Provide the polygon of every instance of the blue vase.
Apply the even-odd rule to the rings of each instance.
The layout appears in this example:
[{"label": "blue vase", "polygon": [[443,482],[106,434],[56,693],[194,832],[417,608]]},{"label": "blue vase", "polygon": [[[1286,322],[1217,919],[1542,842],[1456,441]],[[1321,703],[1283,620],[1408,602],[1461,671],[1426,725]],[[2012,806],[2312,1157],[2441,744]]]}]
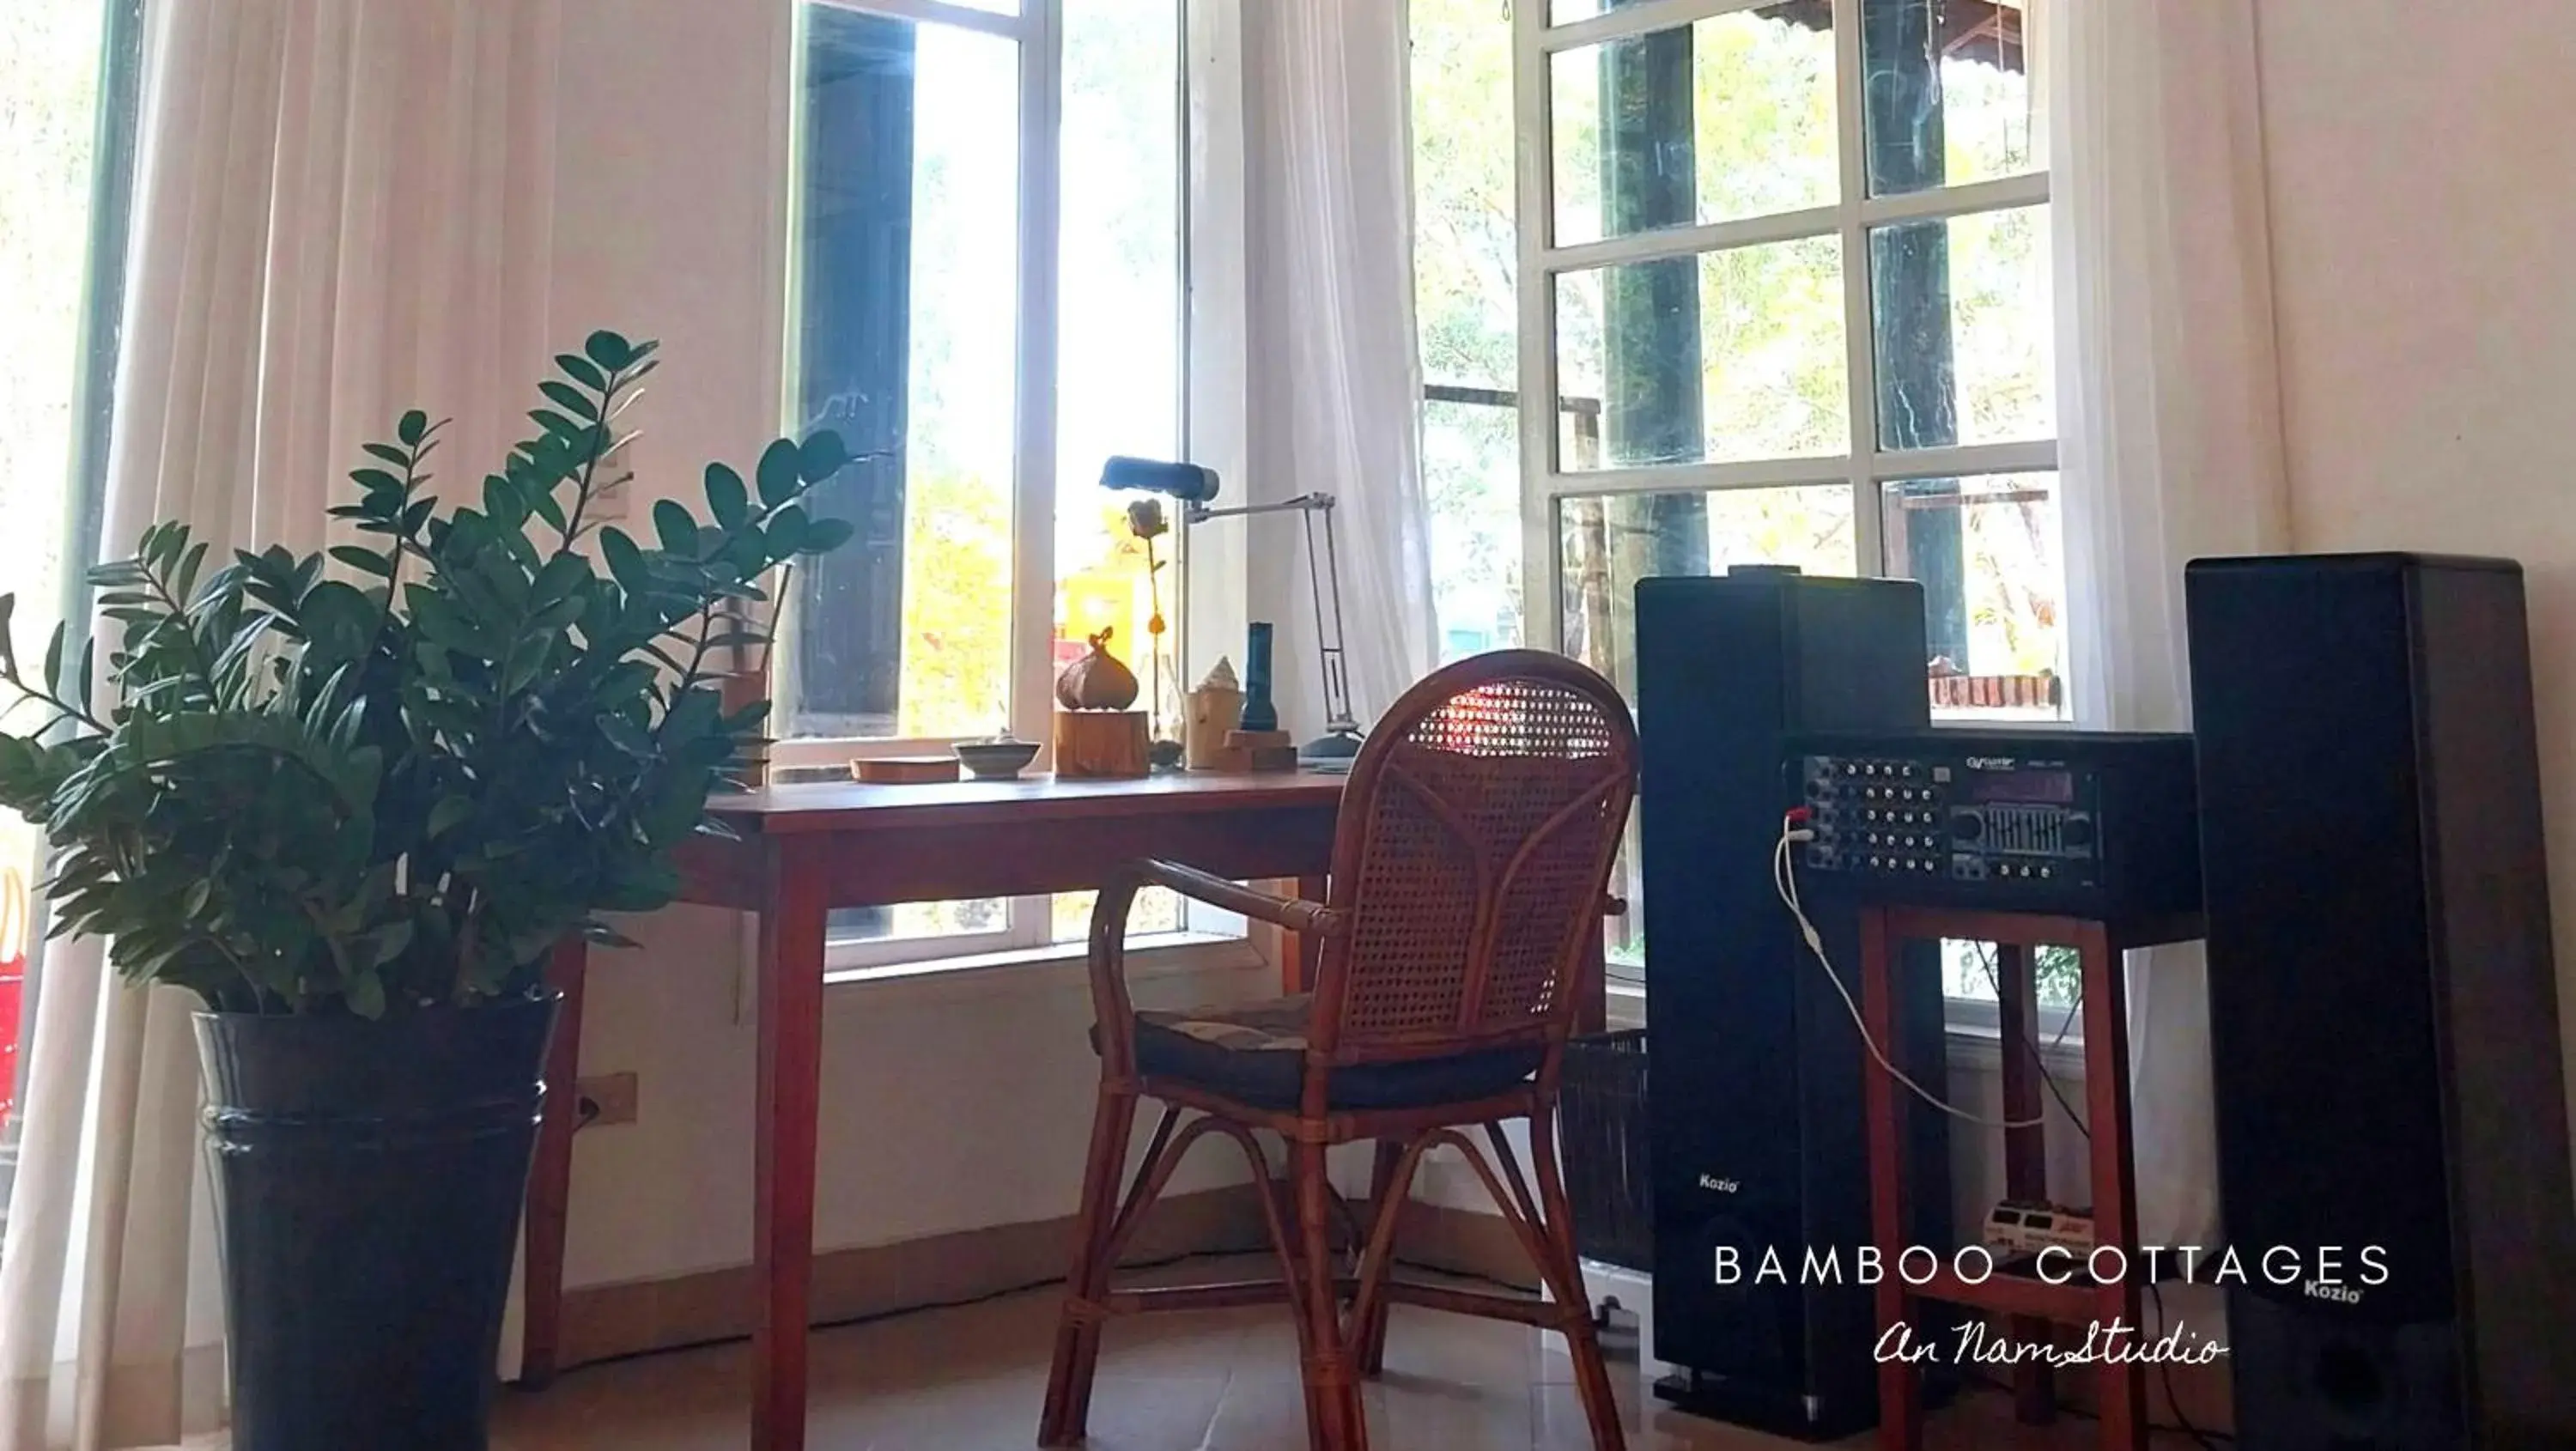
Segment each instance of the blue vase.
[{"label": "blue vase", "polygon": [[1278,716],[1272,697],[1273,624],[1266,622],[1252,622],[1249,627],[1246,650],[1246,664],[1243,682],[1245,696],[1240,729],[1247,732],[1278,730]]}]

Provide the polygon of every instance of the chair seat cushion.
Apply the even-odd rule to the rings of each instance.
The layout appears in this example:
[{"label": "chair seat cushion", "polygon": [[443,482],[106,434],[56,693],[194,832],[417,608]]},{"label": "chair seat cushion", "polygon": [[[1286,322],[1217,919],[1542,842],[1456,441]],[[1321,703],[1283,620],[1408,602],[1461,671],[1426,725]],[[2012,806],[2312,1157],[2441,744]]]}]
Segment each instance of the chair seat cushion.
[{"label": "chair seat cushion", "polygon": [[[1136,1013],[1135,1038],[1138,1067],[1145,1076],[1177,1079],[1256,1107],[1292,1111],[1301,1103],[1311,994],[1175,1011],[1146,1010]],[[1507,1091],[1538,1069],[1544,1052],[1534,1048],[1485,1051],[1402,1063],[1339,1068],[1330,1075],[1330,1106],[1335,1110],[1399,1108],[1472,1101]]]}]

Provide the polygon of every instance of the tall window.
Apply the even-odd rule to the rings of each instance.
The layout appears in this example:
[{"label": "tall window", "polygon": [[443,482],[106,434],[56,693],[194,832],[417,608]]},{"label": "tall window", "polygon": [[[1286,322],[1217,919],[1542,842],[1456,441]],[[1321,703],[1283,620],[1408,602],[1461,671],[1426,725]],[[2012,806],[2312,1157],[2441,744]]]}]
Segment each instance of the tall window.
[{"label": "tall window", "polygon": [[[1926,686],[1937,715],[2046,719],[2064,714],[2065,640],[2052,387],[2046,154],[2032,73],[2029,0],[1413,0],[1427,468],[1436,541],[1475,539],[1489,562],[1514,554],[1493,533],[1505,506],[1517,531],[1518,625],[1530,641],[1586,659],[1634,695],[1633,586],[1646,575],[1716,574],[1744,562],[1913,578],[1924,584],[1931,647]],[[1471,647],[1485,643],[1483,602],[1449,586],[1440,598],[1444,634]],[[1640,914],[1613,927],[1613,963],[1641,961]],[[1513,126],[1495,123],[1497,52],[1508,46]],[[1514,341],[1513,375],[1493,377],[1498,333]],[[1964,957],[1953,991],[1990,992]],[[1503,258],[1492,244],[1507,205],[1515,251]],[[1631,897],[1641,891],[1632,850],[1622,868]],[[1513,173],[1502,173],[1505,134],[1517,137]],[[1514,310],[1496,308],[1498,275]]]},{"label": "tall window", "polygon": [[[1004,731],[1046,740],[1053,671],[1098,633],[1150,683],[1154,602],[1178,618],[1171,536],[1157,540],[1158,580],[1098,475],[1110,454],[1177,458],[1182,447],[1182,0],[806,0],[801,6],[788,404],[795,427],[838,429],[858,461],[828,486],[821,508],[859,524],[853,544],[808,569],[793,590],[775,668],[781,767],[843,771],[854,756],[942,752],[950,742]],[[1036,946],[1082,934],[1088,896],[964,901],[837,914],[835,959],[852,965]],[[1175,903],[1139,901],[1139,929],[1178,927]],[[1166,635],[1160,708],[1177,700],[1174,639]]]},{"label": "tall window", "polygon": [[[88,615],[81,573],[95,559],[121,301],[140,71],[140,0],[14,0],[0,8],[0,300],[0,478],[0,591],[16,595],[16,639],[41,642],[61,619],[79,627]],[[10,1098],[17,1079],[16,1049],[32,1018],[34,977],[20,978],[18,966],[39,953],[32,924],[13,909],[40,874],[42,842],[33,827],[13,815],[0,814],[0,969],[0,1099]],[[15,1122],[0,1137],[0,1204],[5,1201]]]}]

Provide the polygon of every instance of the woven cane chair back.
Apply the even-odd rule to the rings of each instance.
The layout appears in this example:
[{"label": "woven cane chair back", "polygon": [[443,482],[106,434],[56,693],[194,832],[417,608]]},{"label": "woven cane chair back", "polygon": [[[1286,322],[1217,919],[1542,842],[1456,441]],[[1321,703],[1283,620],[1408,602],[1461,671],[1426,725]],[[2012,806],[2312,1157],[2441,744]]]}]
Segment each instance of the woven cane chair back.
[{"label": "woven cane chair back", "polygon": [[1606,880],[1635,791],[1637,743],[1627,707],[1609,682],[1574,660],[1540,651],[1507,651],[1478,656],[1433,673],[1408,692],[1377,726],[1354,766],[1336,843],[1330,894],[1349,926],[1327,944],[1319,968],[1314,1047],[1340,1063],[1384,1061],[1562,1038],[1572,1025],[1574,977],[1600,930]]}]

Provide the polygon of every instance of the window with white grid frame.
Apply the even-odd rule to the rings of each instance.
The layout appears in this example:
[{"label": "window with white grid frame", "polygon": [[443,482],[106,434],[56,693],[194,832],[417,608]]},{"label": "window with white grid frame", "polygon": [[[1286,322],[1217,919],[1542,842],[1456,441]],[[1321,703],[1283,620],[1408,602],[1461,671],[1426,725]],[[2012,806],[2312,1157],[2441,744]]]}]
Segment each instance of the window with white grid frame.
[{"label": "window with white grid frame", "polygon": [[[836,428],[857,460],[830,484],[824,511],[859,525],[851,545],[807,568],[791,587],[772,667],[778,773],[845,777],[854,758],[946,754],[953,743],[1000,733],[1047,741],[1053,674],[1104,629],[1167,716],[1178,700],[1178,630],[1155,634],[1157,616],[1178,622],[1181,580],[1174,533],[1147,552],[1097,478],[1107,456],[1183,457],[1185,97],[1184,0],[798,0],[785,403],[793,428]],[[831,921],[831,962],[845,970],[955,960],[1081,940],[1091,893],[843,909]],[[1229,924],[1192,918],[1168,892],[1142,894],[1130,922],[1139,937]]]},{"label": "window with white grid frame", "polygon": [[[2058,719],[2066,713],[2064,589],[2057,501],[2047,172],[2033,0],[1517,0],[1512,17],[1517,158],[1518,402],[1522,584],[1530,639],[1593,663],[1634,695],[1632,588],[1640,576],[1714,573],[1748,562],[1912,578],[1924,585],[1930,643],[1926,685],[1937,718]],[[1631,973],[1643,961],[1642,912],[1611,926],[1610,958]],[[1953,996],[1992,999],[1975,952],[1949,952]],[[1634,901],[1645,893],[1633,839],[1619,889]]]}]

